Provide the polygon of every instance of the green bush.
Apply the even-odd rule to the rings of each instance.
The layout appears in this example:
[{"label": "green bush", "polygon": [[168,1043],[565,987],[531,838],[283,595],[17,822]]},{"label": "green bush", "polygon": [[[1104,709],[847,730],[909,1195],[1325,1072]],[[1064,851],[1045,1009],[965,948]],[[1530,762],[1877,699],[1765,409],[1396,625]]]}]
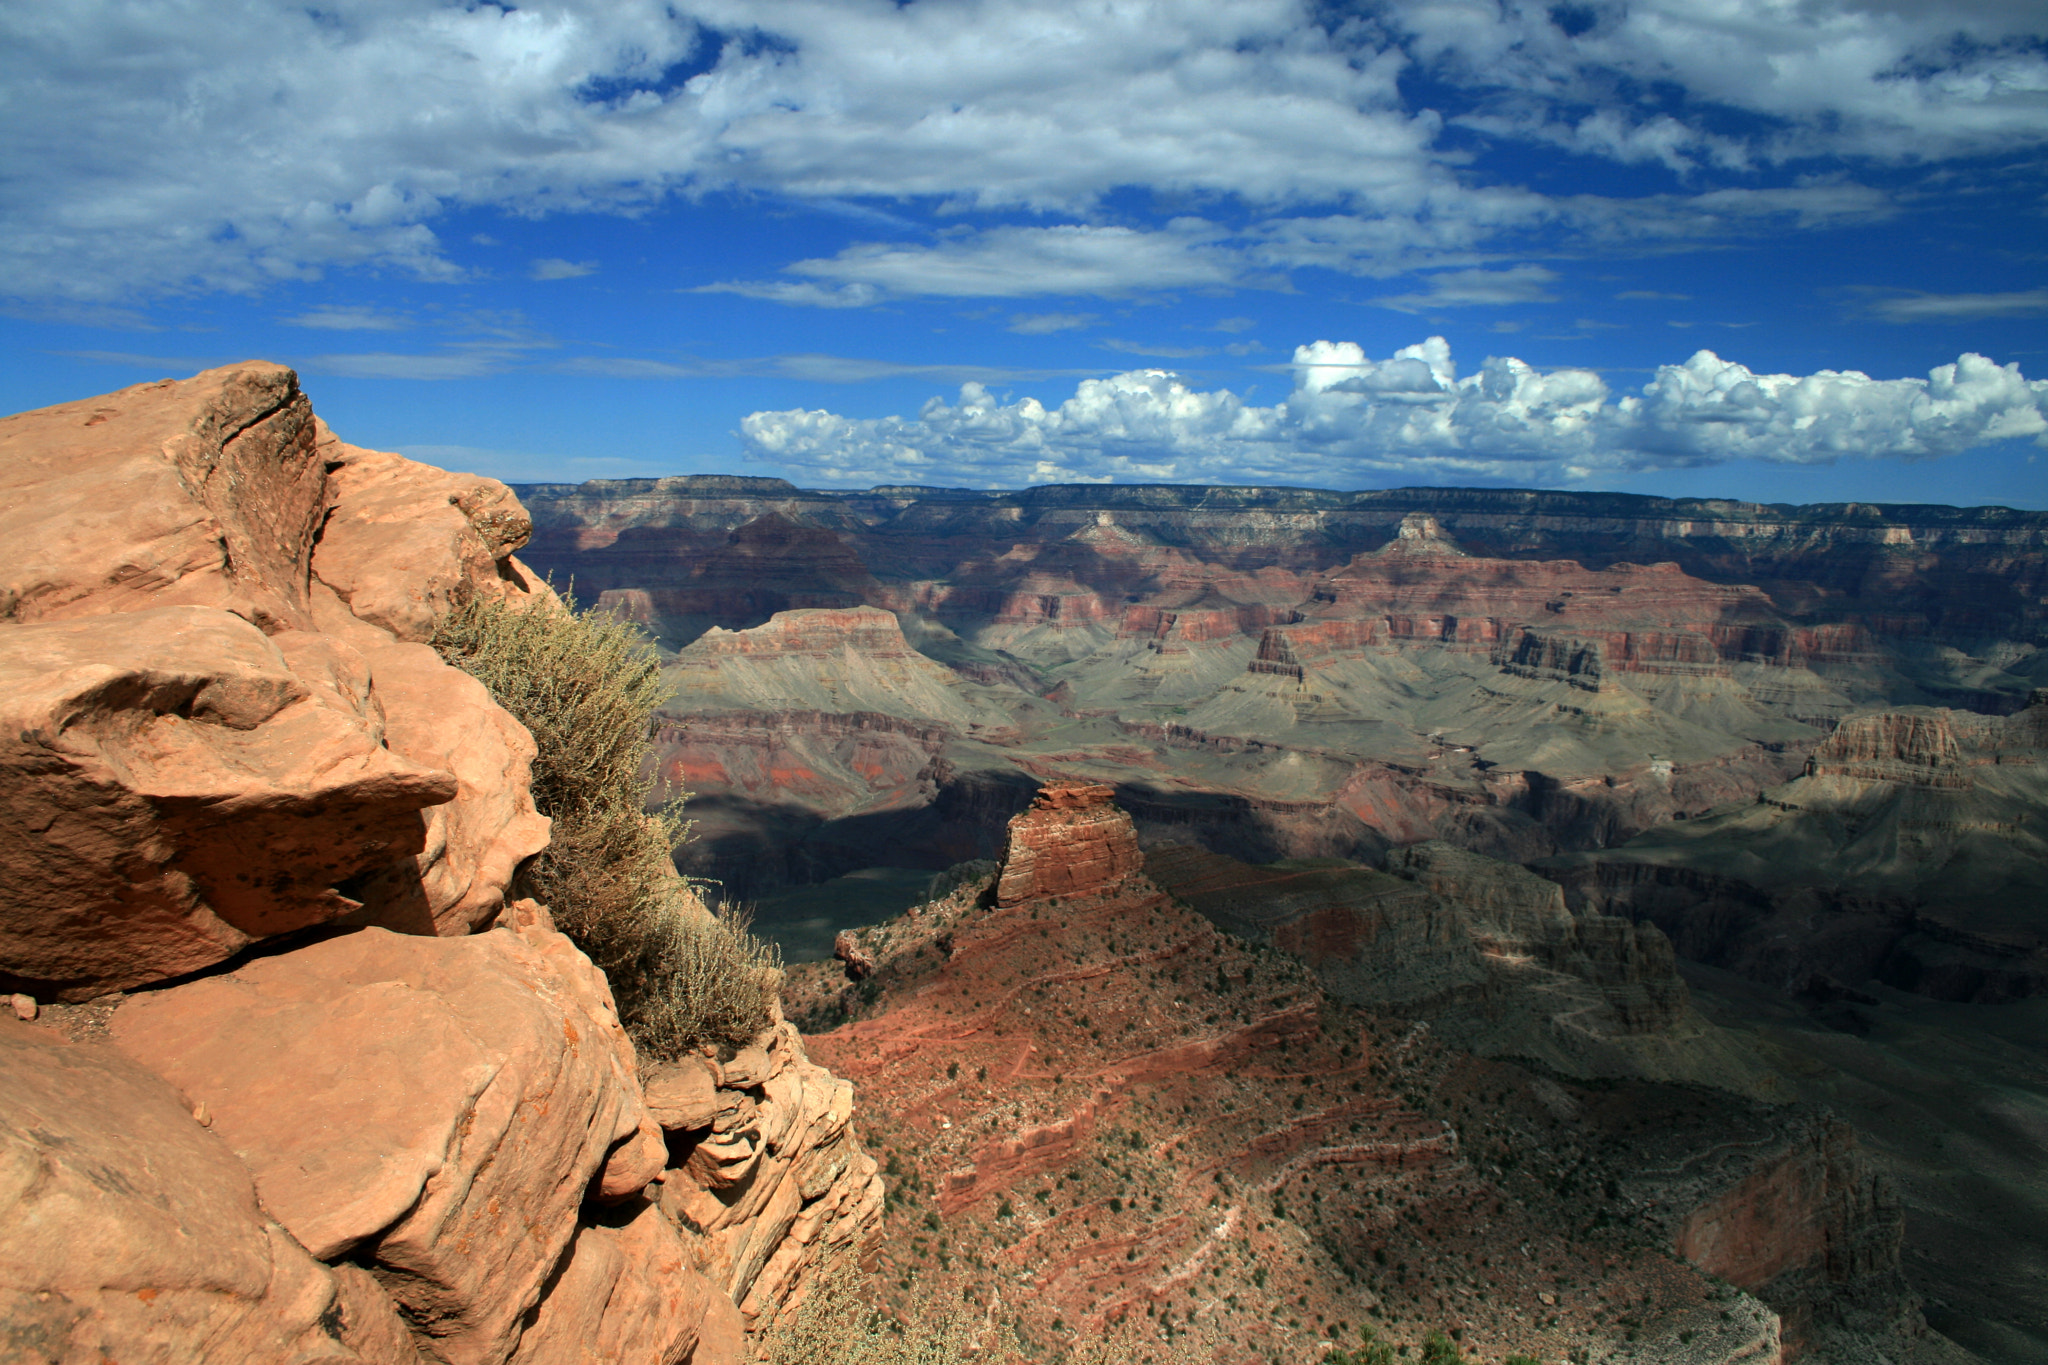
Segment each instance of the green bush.
[{"label": "green bush", "polygon": [[1431,1331],[1423,1342],[1422,1359],[1423,1365],[1466,1365],[1465,1359],[1458,1347],[1452,1340],[1439,1331]]},{"label": "green bush", "polygon": [[779,963],[774,948],[749,934],[744,916],[710,913],[674,868],[673,851],[689,834],[680,796],[649,810],[654,784],[648,763],[652,717],[665,695],[657,657],[637,627],[603,611],[475,599],[452,612],[433,641],[445,659],[479,679],[533,737],[537,751],[531,772],[535,806],[553,821],[551,843],[523,869],[521,891],[548,905],[558,925],[606,973],[627,1030],[645,1057],[668,1060],[701,1043],[742,1045],[766,1026]]}]

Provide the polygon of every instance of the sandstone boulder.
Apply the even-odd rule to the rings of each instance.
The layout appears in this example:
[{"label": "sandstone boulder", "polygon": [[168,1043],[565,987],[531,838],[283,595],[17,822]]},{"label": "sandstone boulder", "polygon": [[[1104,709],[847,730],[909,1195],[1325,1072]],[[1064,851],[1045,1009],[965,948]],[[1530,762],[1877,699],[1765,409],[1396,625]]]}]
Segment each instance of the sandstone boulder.
[{"label": "sandstone boulder", "polygon": [[8,546],[8,566],[0,572],[0,617],[35,622],[182,603],[226,608],[270,631],[311,626],[306,574],[325,508],[326,471],[315,442],[314,417],[292,371],[281,365],[249,362],[0,419],[0,543]]},{"label": "sandstone boulder", "polygon": [[547,846],[551,821],[535,812],[529,774],[536,749],[530,735],[475,678],[446,664],[434,650],[422,644],[392,643],[370,651],[368,657],[377,695],[387,718],[386,741],[394,753],[424,766],[452,772],[458,782],[455,800],[424,812],[419,851],[351,890],[367,907],[357,919],[409,933],[467,934],[500,910],[518,865]]},{"label": "sandstone boulder", "polygon": [[[768,1326],[825,1262],[855,1246],[878,1226],[884,1191],[877,1167],[852,1130],[853,1087],[808,1059],[799,1032],[777,1013],[772,1026],[716,1072],[705,1058],[658,1069],[649,1080],[649,1100],[682,1163],[669,1174],[662,1196],[664,1206],[684,1230],[691,1263],[738,1306],[743,1320],[757,1329]],[[707,1340],[724,1341],[734,1334],[719,1327],[715,1310],[704,1329]],[[732,1358],[730,1346],[714,1349],[711,1359]]]},{"label": "sandstone boulder", "polygon": [[344,645],[294,631],[273,636],[217,607],[169,606],[0,629],[0,885],[0,979],[43,999],[76,999],[186,973],[219,961],[258,939],[328,921],[358,907],[337,885],[422,850],[423,811],[458,794],[454,776],[386,749],[364,661]]},{"label": "sandstone boulder", "polygon": [[[577,1231],[577,1211],[588,1194],[632,1170],[649,1175],[641,1139],[648,1120],[635,1077],[633,1050],[617,1021],[603,976],[562,935],[538,927],[448,939],[405,936],[370,927],[245,963],[233,972],[133,997],[113,1018],[117,1046],[179,1087],[253,1173],[264,1203],[303,1245],[325,1260],[351,1254],[367,1261],[437,1359],[455,1364],[504,1360]],[[615,1155],[623,1169],[605,1177]]]},{"label": "sandstone boulder", "polygon": [[372,624],[407,642],[427,642],[450,608],[480,594],[498,596],[547,591],[511,557],[531,536],[532,522],[506,484],[488,477],[447,472],[394,454],[366,450],[337,440],[321,425],[318,450],[331,471],[328,482],[331,508],[312,559],[312,573],[361,621]]},{"label": "sandstone boulder", "polygon": [[365,1359],[400,1365],[403,1354],[361,1354],[342,1340],[350,1317],[362,1322],[361,1343],[375,1347],[376,1286],[358,1286],[339,1304],[335,1278],[264,1212],[246,1170],[220,1138],[200,1125],[175,1089],[102,1044],[74,1043],[43,1029],[0,1018],[0,1289],[0,1354],[9,1360],[63,1362],[146,1361],[175,1365],[246,1361],[333,1365]]},{"label": "sandstone boulder", "polygon": [[845,973],[849,981],[861,981],[872,975],[877,965],[873,953],[862,945],[857,934],[851,929],[839,931],[834,940],[834,957],[845,964]]},{"label": "sandstone boulder", "polygon": [[565,1265],[541,1300],[511,1359],[513,1365],[673,1365],[692,1356],[700,1327],[718,1293],[688,1264],[685,1244],[656,1204],[642,1200],[586,1219],[576,1230]]}]

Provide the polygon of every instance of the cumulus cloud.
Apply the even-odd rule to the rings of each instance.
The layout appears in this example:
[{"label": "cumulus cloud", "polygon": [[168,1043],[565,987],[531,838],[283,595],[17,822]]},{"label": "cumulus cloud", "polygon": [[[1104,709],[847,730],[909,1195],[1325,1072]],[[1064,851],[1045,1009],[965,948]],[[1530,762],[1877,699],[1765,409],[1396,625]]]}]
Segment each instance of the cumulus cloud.
[{"label": "cumulus cloud", "polygon": [[740,431],[751,456],[831,483],[944,481],[998,486],[1067,481],[1265,481],[1353,486],[1396,480],[1572,483],[1622,471],[1756,459],[1786,463],[1823,463],[1846,457],[1921,459],[1950,455],[2002,440],[2031,437],[2048,447],[2048,384],[1971,353],[1918,379],[1879,380],[1850,370],[1803,376],[1759,374],[1703,349],[1681,364],[1663,366],[1640,392],[1616,396],[1598,373],[1578,368],[1541,371],[1513,357],[1489,357],[1471,374],[1460,376],[1447,343],[1438,336],[1375,361],[1357,343],[1319,341],[1295,350],[1293,390],[1277,405],[1253,406],[1227,390],[1197,390],[1167,370],[1140,370],[1084,382],[1057,408],[1030,397],[1002,403],[982,383],[965,384],[955,404],[933,397],[915,416],[856,419],[821,410],[756,411]]},{"label": "cumulus cloud", "polygon": [[[1572,220],[1571,203],[1484,181],[1442,144],[1443,118],[1403,97],[1401,77],[1420,68],[1465,105],[1469,129],[1609,160],[1715,170],[1825,155],[1903,160],[2010,153],[2048,136],[2048,65],[2031,8],[1988,0],[1952,4],[1661,0],[1564,8],[1398,0],[1361,16],[1302,0],[1021,0],[900,5],[794,0],[543,0],[512,5],[85,0],[0,9],[0,114],[9,136],[0,278],[19,297],[103,300],[162,290],[244,290],[358,265],[440,279],[459,278],[431,224],[453,208],[633,212],[672,194],[757,193],[872,214],[872,204],[1059,215],[1085,224],[1070,239],[986,236],[990,249],[1038,251],[1030,269],[1007,274],[971,241],[915,250],[869,245],[798,265],[799,281],[733,282],[732,290],[790,302],[833,303],[919,291],[913,271],[933,264],[943,275],[927,292],[1006,296],[1118,286],[1090,263],[1137,250],[1098,225],[1110,196],[1133,188],[1259,215],[1305,214],[1235,261],[1183,239],[1120,287],[1184,288],[1331,251],[1360,271],[1433,263],[1535,219]],[[1710,228],[1713,213],[1701,203],[1605,215],[1615,236]],[[1801,195],[1829,214],[1824,189],[1730,189],[1729,195]],[[1766,204],[1724,205],[1722,222],[1752,222]],[[1747,114],[1709,129],[1695,110]]]}]

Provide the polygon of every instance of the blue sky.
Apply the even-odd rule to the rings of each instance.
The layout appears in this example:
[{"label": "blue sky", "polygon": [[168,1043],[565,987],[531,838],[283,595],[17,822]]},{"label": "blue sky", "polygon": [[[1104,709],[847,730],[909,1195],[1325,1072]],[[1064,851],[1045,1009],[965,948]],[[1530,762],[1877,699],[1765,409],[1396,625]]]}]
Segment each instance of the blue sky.
[{"label": "blue sky", "polygon": [[521,481],[737,470],[837,488],[899,482],[988,487],[1075,480],[1510,485],[1808,500],[2048,504],[2048,23],[2032,0],[1637,0],[1308,4],[1279,0],[546,1],[529,5],[80,0],[0,5],[0,406],[17,411],[250,356],[289,362],[344,439]]}]

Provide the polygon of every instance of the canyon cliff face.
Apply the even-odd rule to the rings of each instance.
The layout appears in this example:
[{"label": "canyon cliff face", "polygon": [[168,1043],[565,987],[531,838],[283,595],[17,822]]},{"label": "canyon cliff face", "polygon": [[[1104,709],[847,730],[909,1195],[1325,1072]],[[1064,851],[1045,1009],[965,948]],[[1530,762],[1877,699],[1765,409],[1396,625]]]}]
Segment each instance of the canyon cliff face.
[{"label": "canyon cliff face", "polygon": [[2048,691],[2040,689],[2027,709],[2005,718],[1930,708],[1892,710],[1851,718],[1813,751],[1802,776],[1760,792],[1753,803],[1647,833],[1617,849],[1561,857],[1538,865],[1585,907],[1658,923],[1687,957],[1725,967],[1793,994],[1824,994],[1873,980],[1938,999],[1992,1003],[2036,996],[2048,985],[2048,838],[2039,817],[2048,795]]},{"label": "canyon cliff face", "polygon": [[1558,886],[1523,869],[1434,841],[1395,850],[1385,872],[1336,860],[1299,860],[1257,867],[1184,845],[1162,845],[1146,855],[1145,869],[1158,884],[1231,933],[1284,950],[1312,968],[1332,998],[1382,1012],[1425,1018],[1448,1044],[1483,1055],[1534,1060],[1564,1075],[1690,1082],[1763,1097],[1778,1093],[1765,1066],[1693,1012],[1669,942],[1655,927],[1595,913],[1571,913]]},{"label": "canyon cliff face", "polygon": [[[2048,517],[1993,509],[1810,507],[1510,491],[1062,487],[984,494],[955,490],[802,491],[776,480],[703,477],[527,486],[536,562],[648,623],[677,654],[678,725],[744,710],[788,719],[793,753],[758,777],[719,779],[726,742],[709,732],[691,748],[705,800],[726,814],[692,856],[743,897],[842,872],[884,830],[899,861],[936,870],[964,856],[990,856],[1036,779],[1064,774],[1114,785],[1146,843],[1191,842],[1252,862],[1321,855],[1379,862],[1389,847],[1435,838],[1512,862],[1606,847],[1787,781],[1840,720],[1885,704],[1946,705],[1996,713],[2020,709],[2045,668]],[[727,653],[713,670],[696,642],[766,628],[778,612],[805,612],[810,634],[837,622],[845,649],[871,629],[846,613],[865,606],[893,612],[910,649],[964,684],[934,709],[922,681],[869,676],[825,647],[752,667]],[[840,748],[816,718],[860,714],[930,723],[910,781],[823,770],[809,760]]]},{"label": "canyon cliff face", "polygon": [[850,1127],[851,1089],[809,1061],[796,1031],[776,1017],[751,1047],[643,1074],[604,977],[513,883],[550,834],[530,795],[531,736],[427,643],[452,607],[485,596],[534,612],[561,607],[517,558],[531,524],[505,485],[342,444],[317,421],[289,369],[250,363],[0,420],[0,688],[8,714],[0,747],[0,988],[13,994],[13,1017],[1,1021],[0,1313],[12,1351],[32,1360],[514,1362],[739,1360],[821,1261],[854,1246],[878,1221],[882,1187]]},{"label": "canyon cliff face", "polygon": [[[1898,1277],[1898,1215],[1844,1130],[1807,1111],[1636,1074],[1561,1076],[1546,1063],[1473,1056],[1445,1036],[1466,1000],[1385,1011],[1338,999],[1292,958],[1218,928],[1204,912],[1271,906],[1268,895],[1186,904],[1137,865],[1137,829],[1100,785],[1055,781],[1012,821],[1003,863],[892,922],[842,936],[840,961],[797,968],[788,998],[822,1060],[862,1084],[867,1121],[899,1208],[878,1249],[885,1301],[901,1309],[961,1303],[971,1335],[988,1350],[1013,1340],[1036,1352],[1104,1338],[1133,1352],[1175,1342],[1203,1359],[1303,1358],[1368,1321],[1393,1342],[1451,1329],[1479,1356],[1726,1365],[1808,1359],[1958,1360],[1927,1333]],[[1707,1031],[1652,948],[1628,972],[1574,935],[1556,887],[1524,872],[1494,877],[1439,847],[1378,890],[1413,902],[1461,891],[1471,903],[1444,909],[1444,938],[1482,955],[1498,945],[1554,943],[1560,963],[1580,954],[1577,1003],[1620,1037]],[[1556,1007],[1548,972],[1468,977],[1511,1015]],[[1191,866],[1220,879],[1216,856],[1185,851],[1144,866]],[[1307,901],[1277,884],[1276,939]]]}]

